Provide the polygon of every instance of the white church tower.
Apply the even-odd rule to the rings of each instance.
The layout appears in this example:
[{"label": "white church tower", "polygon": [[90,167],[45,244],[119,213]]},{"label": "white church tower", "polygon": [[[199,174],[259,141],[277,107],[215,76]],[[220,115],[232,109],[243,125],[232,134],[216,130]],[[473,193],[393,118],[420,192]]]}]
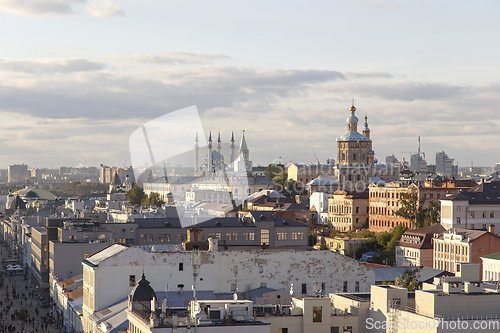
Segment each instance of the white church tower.
[{"label": "white church tower", "polygon": [[238,158],[237,159],[234,163],[234,171],[239,172],[251,172],[252,170],[252,163],[249,159],[249,150],[247,146],[244,134],[244,129],[243,131],[242,138],[240,143],[239,154]]}]

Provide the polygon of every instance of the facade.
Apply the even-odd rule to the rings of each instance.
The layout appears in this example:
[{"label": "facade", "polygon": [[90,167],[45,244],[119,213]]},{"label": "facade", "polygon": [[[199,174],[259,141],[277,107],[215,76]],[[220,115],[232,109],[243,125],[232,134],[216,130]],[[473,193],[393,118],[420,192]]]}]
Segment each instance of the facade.
[{"label": "facade", "polygon": [[[264,285],[276,289],[289,289],[293,282],[296,294],[312,295],[314,283],[324,284],[323,290],[327,292],[342,291],[345,287],[347,291],[368,291],[370,285],[375,283],[375,274],[374,270],[340,254],[329,251],[267,250],[237,251],[217,251],[213,245],[210,251],[201,251],[196,286],[198,290],[212,290],[217,293],[251,289],[256,286]],[[130,294],[141,274],[145,272],[154,290],[164,290],[166,282],[170,291],[177,291],[189,288],[193,283],[193,268],[191,264],[192,251],[169,250],[165,247],[149,248],[132,247],[128,248],[122,245],[115,244],[83,260],[84,279],[83,283],[84,293],[83,314],[84,328],[90,315],[122,300]]]},{"label": "facade", "polygon": [[441,234],[435,234],[433,240],[433,268],[455,273],[457,268],[457,263],[476,263],[481,264],[481,256],[490,254],[500,252],[500,238],[491,232],[477,230],[457,229],[453,228]]},{"label": "facade", "polygon": [[400,207],[400,194],[409,192],[413,188],[417,189],[417,186],[413,184],[408,187],[404,186],[399,183],[390,183],[385,186],[372,183],[369,187],[369,230],[376,232],[383,232],[392,230],[396,225],[402,225],[409,229],[412,225],[411,222],[402,217],[396,216],[395,213]]},{"label": "facade", "polygon": [[408,230],[404,233],[396,246],[395,251],[396,267],[433,267],[433,245],[432,241],[434,235],[443,233],[446,230],[439,224],[434,225],[416,229],[412,229]]},{"label": "facade", "polygon": [[329,224],[335,229],[344,232],[362,228],[369,223],[369,191],[359,192],[354,192],[338,191],[328,197],[328,216]]},{"label": "facade", "polygon": [[354,250],[356,245],[361,245],[366,239],[360,239],[345,237],[347,238],[333,237],[328,237],[317,235],[317,244],[325,244],[329,249],[329,250],[341,253],[342,255],[346,255],[346,250]]},{"label": "facade", "polygon": [[288,166],[287,171],[288,179],[296,182],[300,185],[304,186],[311,181],[321,176],[335,176],[334,164],[334,160],[329,160],[327,164],[317,164],[293,163]]},{"label": "facade", "polygon": [[500,252],[496,252],[498,253],[493,253],[485,256],[481,256],[482,264],[482,281],[489,281],[500,282]]},{"label": "facade", "polygon": [[[369,189],[370,220],[369,227],[370,231],[379,232],[390,231],[397,225],[401,224],[408,228],[412,227],[412,222],[394,214],[400,207],[400,198],[401,194],[415,191],[419,199],[424,199],[423,206],[426,207],[432,201],[436,203],[441,200],[441,207],[443,203],[442,199],[470,189],[474,183],[473,181],[459,180],[452,180],[448,181],[438,180],[427,180],[421,183],[410,183],[409,185],[400,183],[390,183],[385,185],[370,184]],[[446,229],[447,226],[442,223]]]},{"label": "facade", "polygon": [[443,176],[450,177],[455,176],[454,170],[453,163],[454,160],[448,157],[446,153],[444,151],[440,152],[436,152],[436,173]]},{"label": "facade", "polygon": [[28,172],[27,165],[22,164],[20,165],[9,165],[8,168],[8,183],[25,183],[26,179],[30,177],[30,175]]},{"label": "facade", "polygon": [[410,170],[416,172],[428,172],[427,163],[425,159],[420,152],[415,154],[411,154],[410,159]]},{"label": "facade", "polygon": [[497,235],[500,231],[500,182],[492,182],[490,183],[483,183],[476,186],[467,191],[463,191],[454,195],[441,199],[441,223],[446,229],[457,228],[461,228],[473,230],[488,230],[489,226],[494,226],[494,231]]}]

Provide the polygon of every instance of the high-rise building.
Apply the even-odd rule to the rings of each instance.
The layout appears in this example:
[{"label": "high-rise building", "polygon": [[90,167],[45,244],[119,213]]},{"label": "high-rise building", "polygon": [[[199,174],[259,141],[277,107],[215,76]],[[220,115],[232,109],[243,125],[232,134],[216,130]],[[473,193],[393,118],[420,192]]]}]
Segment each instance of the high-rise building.
[{"label": "high-rise building", "polygon": [[8,166],[8,182],[11,183],[24,183],[29,176],[27,165],[22,164],[20,165],[12,165]]},{"label": "high-rise building", "polygon": [[444,176],[449,176],[447,177],[453,176],[453,159],[450,159],[444,151],[436,153],[436,173],[437,173]]}]

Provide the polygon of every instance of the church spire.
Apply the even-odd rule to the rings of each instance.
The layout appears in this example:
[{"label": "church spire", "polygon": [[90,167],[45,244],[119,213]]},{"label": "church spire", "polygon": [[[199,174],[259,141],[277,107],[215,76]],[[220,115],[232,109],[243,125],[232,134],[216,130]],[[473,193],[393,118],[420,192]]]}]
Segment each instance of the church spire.
[{"label": "church spire", "polygon": [[367,116],[365,114],[364,120],[365,120],[364,124],[363,135],[365,138],[370,139],[370,130],[368,126]]}]

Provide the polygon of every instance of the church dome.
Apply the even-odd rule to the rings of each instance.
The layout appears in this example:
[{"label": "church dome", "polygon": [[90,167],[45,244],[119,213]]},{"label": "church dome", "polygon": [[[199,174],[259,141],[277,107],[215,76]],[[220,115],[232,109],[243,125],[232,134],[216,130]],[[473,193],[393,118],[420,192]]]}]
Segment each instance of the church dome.
[{"label": "church dome", "polygon": [[143,302],[150,302],[156,295],[148,280],[147,281],[143,272],[143,274],[141,279],[138,283],[134,288],[131,293],[132,297],[132,301]]},{"label": "church dome", "polygon": [[348,124],[357,123],[358,123],[358,118],[354,115],[353,111],[350,116],[346,120]]},{"label": "church dome", "polygon": [[[215,164],[217,164],[213,162],[218,161],[222,161],[224,160],[223,155],[216,151],[212,151],[212,163]],[[208,153],[205,158],[205,161],[208,161]]]}]

